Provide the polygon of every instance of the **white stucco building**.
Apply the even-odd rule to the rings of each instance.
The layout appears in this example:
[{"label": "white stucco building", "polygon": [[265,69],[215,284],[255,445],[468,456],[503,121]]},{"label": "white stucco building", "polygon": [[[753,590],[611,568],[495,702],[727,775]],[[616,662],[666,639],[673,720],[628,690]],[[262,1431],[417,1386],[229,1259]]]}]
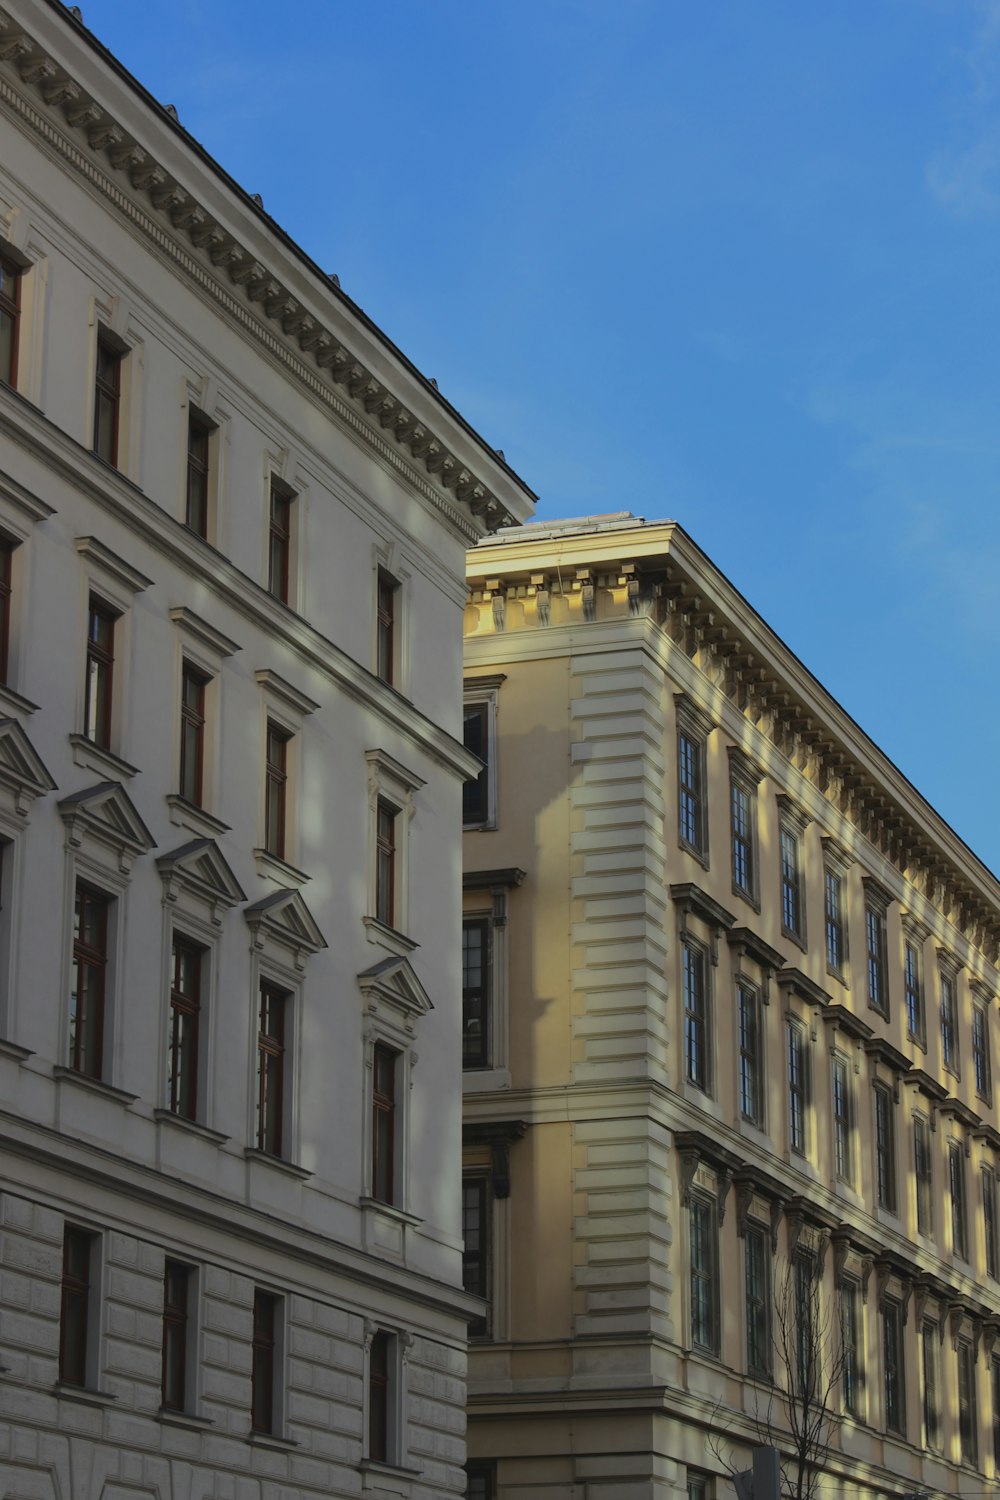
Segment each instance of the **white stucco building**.
[{"label": "white stucco building", "polygon": [[0,29],[0,1496],[109,1500],[463,1493],[466,1316],[477,1306],[461,1292],[459,923],[461,790],[474,761],[460,742],[465,548],[487,529],[531,513],[532,494],[358,309],[55,0],[2,0]]}]

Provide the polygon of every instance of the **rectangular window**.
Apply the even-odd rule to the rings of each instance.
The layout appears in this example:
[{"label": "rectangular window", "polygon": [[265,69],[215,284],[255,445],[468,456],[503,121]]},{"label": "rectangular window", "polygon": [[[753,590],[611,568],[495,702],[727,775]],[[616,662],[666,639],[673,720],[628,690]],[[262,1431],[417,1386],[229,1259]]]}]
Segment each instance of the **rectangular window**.
[{"label": "rectangular window", "polygon": [[84,1387],[88,1384],[90,1357],[90,1315],[95,1236],[89,1232],[67,1225],[64,1229],[63,1265],[61,1288],[60,1341],[59,1352],[59,1380],[67,1384]]},{"label": "rectangular window", "polygon": [[799,838],[786,827],[780,830],[780,858],[782,927],[785,934],[801,942],[804,936],[800,864]]},{"label": "rectangular window", "polygon": [[954,976],[941,972],[941,1040],[943,1065],[951,1072],[958,1074],[959,1062],[955,983]]},{"label": "rectangular window", "polygon": [[987,1010],[982,1004],[977,1003],[973,1005],[972,1022],[972,1051],[977,1096],[989,1103],[992,1093]]},{"label": "rectangular window", "polygon": [[385,570],[379,568],[377,583],[377,641],[376,674],[386,683],[392,685],[396,675],[396,639],[398,582]]},{"label": "rectangular window", "polygon": [[941,1450],[941,1420],[938,1373],[938,1362],[939,1338],[937,1325],[925,1321],[920,1330],[921,1350],[921,1363],[923,1386],[923,1417],[925,1445],[932,1450]]},{"label": "rectangular window", "polygon": [[874,1089],[876,1185],[878,1205],[890,1212],[896,1213],[895,1131],[894,1104],[891,1091],[884,1084],[876,1083]]},{"label": "rectangular window", "polygon": [[95,377],[95,390],[93,450],[99,457],[112,466],[118,467],[120,411],[123,351],[103,333],[98,337]]},{"label": "rectangular window", "polygon": [[759,997],[755,989],[741,981],[737,986],[739,1032],[739,1090],[742,1116],[757,1125],[761,1124],[763,1116],[763,1088]]},{"label": "rectangular window", "polygon": [[847,1182],[853,1179],[853,1166],[851,1101],[848,1063],[843,1057],[837,1056],[833,1058],[832,1073],[833,1118],[834,1132],[834,1161],[836,1175]]},{"label": "rectangular window", "polygon": [[377,805],[376,855],[376,918],[386,926],[393,928],[395,917],[396,857],[396,828],[397,808],[380,798]]},{"label": "rectangular window", "polygon": [[396,1128],[396,1094],[398,1053],[382,1043],[377,1043],[373,1049],[372,1195],[376,1200],[391,1205],[396,1201],[395,1182]]},{"label": "rectangular window", "polygon": [[465,747],[478,757],[484,764],[475,780],[465,782],[463,786],[463,826],[468,827],[483,826],[491,821],[491,810],[489,804],[490,706],[488,702],[465,704],[463,719],[463,735]]},{"label": "rectangular window", "polygon": [[923,1045],[925,1038],[924,998],[919,951],[913,943],[905,942],[904,981],[908,1036]]},{"label": "rectangular window", "polygon": [[291,536],[293,494],[273,482],[270,489],[269,517],[268,590],[273,597],[286,604],[290,601]]},{"label": "rectangular window", "polygon": [[884,913],[869,904],[865,912],[868,986],[868,1004],[883,1016],[888,1017],[889,1007],[886,971],[886,930]]},{"label": "rectangular window", "polygon": [[490,971],[490,953],[491,921],[486,917],[467,918],[463,922],[463,1069],[477,1069],[489,1067],[491,1058]]},{"label": "rectangular window", "polygon": [[1000,1474],[1000,1358],[994,1356],[990,1361],[991,1380],[992,1410],[993,1449],[995,1470]]},{"label": "rectangular window", "polygon": [[0,536],[0,682],[7,684],[9,679],[11,623],[12,566],[15,544],[7,538]]},{"label": "rectangular window", "polygon": [[813,1257],[807,1253],[797,1252],[793,1259],[794,1275],[795,1336],[795,1371],[796,1387],[800,1395],[808,1395],[810,1402],[815,1399],[818,1385],[819,1367],[819,1351],[817,1347],[815,1264]]},{"label": "rectangular window", "polygon": [[756,900],[756,878],[755,797],[749,788],[734,780],[731,784],[731,820],[733,867],[733,881],[735,888],[752,900]]},{"label": "rectangular window", "polygon": [[904,1361],[902,1339],[902,1315],[900,1303],[887,1298],[882,1305],[882,1333],[885,1421],[886,1430],[905,1436],[905,1406]]},{"label": "rectangular window", "polygon": [[983,1206],[986,1271],[992,1279],[1000,1279],[1000,1262],[998,1256],[996,1195],[996,1178],[990,1167],[982,1166],[981,1171],[981,1186]]},{"label": "rectangular window", "polygon": [[706,1475],[694,1472],[689,1469],[687,1473],[686,1487],[687,1491],[687,1500],[709,1500],[709,1481]]},{"label": "rectangular window", "polygon": [[707,855],[707,839],[704,785],[705,744],[681,729],[678,736],[679,820],[679,840],[703,861]]},{"label": "rectangular window", "polygon": [[284,1141],[284,1101],[286,1026],[289,994],[269,982],[262,981],[260,987],[259,1022],[258,1029],[255,1112],[255,1147],[275,1157],[282,1157]]},{"label": "rectangular window", "polygon": [[195,806],[203,806],[204,745],[205,737],[205,693],[209,678],[185,660],[182,670],[180,763],[180,795]]},{"label": "rectangular window", "polygon": [[858,1286],[853,1280],[843,1280],[838,1290],[842,1352],[842,1397],[844,1410],[856,1417],[861,1415],[862,1375]]},{"label": "rectangular window", "polygon": [[[468,1176],[463,1179],[463,1290],[488,1301],[490,1296],[489,1217],[489,1180],[483,1176]],[[490,1332],[488,1316],[483,1315],[471,1319],[468,1326],[469,1338],[486,1337]]]},{"label": "rectangular window", "polygon": [[978,1414],[976,1408],[975,1375],[975,1364],[972,1345],[965,1340],[959,1340],[957,1348],[957,1375],[960,1448],[962,1462],[974,1467],[978,1464]]},{"label": "rectangular window", "polygon": [[88,625],[85,694],[84,735],[98,746],[107,750],[111,747],[115,627],[117,614],[91,594],[88,609]]},{"label": "rectangular window", "polygon": [[161,1402],[165,1409],[181,1412],[188,1410],[187,1374],[188,1370],[190,1289],[192,1273],[190,1267],[168,1259],[165,1264],[162,1339]]},{"label": "rectangular window", "polygon": [[0,256],[0,381],[12,387],[16,386],[17,376],[22,270],[6,257]]},{"label": "rectangular window", "polygon": [[376,1462],[389,1463],[394,1459],[392,1441],[393,1380],[395,1351],[395,1340],[393,1335],[384,1330],[377,1330],[373,1336],[369,1354],[368,1387],[368,1457]]},{"label": "rectangular window", "polygon": [[683,987],[685,1014],[685,1038],[686,1076],[689,1082],[707,1092],[709,1088],[709,1044],[704,950],[688,941],[682,943]]},{"label": "rectangular window", "polygon": [[170,999],[170,1023],[168,1053],[168,1107],[173,1113],[189,1120],[196,1120],[198,1113],[198,1069],[202,971],[204,959],[204,949],[176,933],[172,942],[172,965]]},{"label": "rectangular window", "polygon": [[953,1253],[963,1260],[968,1260],[967,1208],[966,1203],[965,1166],[963,1147],[959,1142],[953,1140],[948,1143],[949,1183],[951,1204],[952,1244]]},{"label": "rectangular window", "polygon": [[265,850],[279,859],[285,859],[286,839],[286,815],[288,768],[288,746],[292,736],[275,722],[268,719],[266,741],[265,817]]},{"label": "rectangular window", "polygon": [[918,1232],[926,1236],[933,1235],[933,1187],[930,1131],[928,1122],[923,1116],[915,1116],[913,1121],[914,1139],[914,1159]]},{"label": "rectangular window", "polygon": [[74,911],[73,974],[70,1008],[69,1067],[96,1080],[103,1077],[104,1030],[108,967],[109,900],[107,896],[79,883],[76,888]]},{"label": "rectangular window", "polygon": [[496,1463],[491,1460],[469,1460],[466,1466],[466,1500],[496,1500]]},{"label": "rectangular window", "polygon": [[843,900],[843,884],[842,877],[828,868],[825,872],[824,890],[825,894],[825,921],[826,959],[828,968],[838,975],[843,972],[845,954]]},{"label": "rectangular window", "polygon": [[202,413],[190,408],[188,423],[185,523],[187,527],[200,537],[207,539],[209,519],[210,440],[214,427]]},{"label": "rectangular window", "polygon": [[747,1331],[747,1369],[749,1374],[765,1377],[771,1372],[770,1275],[770,1236],[762,1229],[752,1226],[747,1226],[744,1236],[746,1315]]},{"label": "rectangular window", "polygon": [[690,1254],[691,1336],[694,1345],[715,1354],[718,1350],[718,1233],[716,1209],[714,1203],[692,1194],[689,1212]]},{"label": "rectangular window", "polygon": [[280,1329],[281,1298],[255,1288],[253,1312],[251,1417],[251,1429],[255,1432],[274,1435],[277,1429],[278,1365],[278,1345]]},{"label": "rectangular window", "polygon": [[805,1155],[807,1145],[806,1122],[807,1089],[805,1039],[804,1031],[800,1023],[789,1020],[787,1029],[788,1096],[789,1100],[789,1142],[792,1150]]}]

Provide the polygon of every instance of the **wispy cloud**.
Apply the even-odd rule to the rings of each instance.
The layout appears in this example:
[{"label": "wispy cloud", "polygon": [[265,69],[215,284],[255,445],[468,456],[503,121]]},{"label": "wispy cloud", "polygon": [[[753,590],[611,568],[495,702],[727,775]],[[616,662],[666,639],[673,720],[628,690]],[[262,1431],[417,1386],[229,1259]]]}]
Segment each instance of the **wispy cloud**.
[{"label": "wispy cloud", "polygon": [[961,92],[961,113],[966,116],[963,128],[966,140],[933,153],[927,164],[926,179],[930,194],[947,210],[961,217],[990,217],[1000,212],[1000,30],[1000,0],[976,0],[970,12],[975,19],[969,44],[958,52],[966,82]]}]

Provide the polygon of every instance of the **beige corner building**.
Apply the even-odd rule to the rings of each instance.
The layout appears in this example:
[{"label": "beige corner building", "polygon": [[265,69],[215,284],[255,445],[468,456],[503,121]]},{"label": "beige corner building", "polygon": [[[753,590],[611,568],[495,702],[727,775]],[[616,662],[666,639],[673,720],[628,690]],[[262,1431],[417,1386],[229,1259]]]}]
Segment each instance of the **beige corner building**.
[{"label": "beige corner building", "polygon": [[[478,1500],[586,1500],[731,1494],[726,1461],[741,1465],[771,1392],[796,1381],[795,1338],[829,1389],[833,1415],[820,1495],[986,1494],[997,1484],[1000,1371],[997,1194],[1000,1148],[992,1080],[1000,909],[999,884],[677,525],[616,516],[509,531],[483,541],[468,557],[465,739],[487,765],[465,802],[465,1286],[485,1299],[469,1353],[470,1494]],[[790,1290],[792,1349],[776,1342]]]}]

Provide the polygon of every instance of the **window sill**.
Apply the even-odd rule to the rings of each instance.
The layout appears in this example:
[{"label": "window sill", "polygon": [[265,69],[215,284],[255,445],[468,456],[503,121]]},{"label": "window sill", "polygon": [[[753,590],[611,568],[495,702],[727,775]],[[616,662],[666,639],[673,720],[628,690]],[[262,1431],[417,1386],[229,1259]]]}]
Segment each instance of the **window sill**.
[{"label": "window sill", "polygon": [[374,1489],[389,1490],[399,1494],[409,1494],[411,1483],[420,1478],[422,1471],[418,1469],[367,1458],[360,1461],[359,1468],[362,1475],[363,1490]]},{"label": "window sill", "polygon": [[926,1055],[928,1050],[926,1039],[907,1031],[907,1042],[912,1044]]},{"label": "window sill", "polygon": [[308,882],[311,877],[296,868],[280,857],[273,854],[261,847],[253,850],[259,876],[274,881],[281,889],[298,888]]},{"label": "window sill", "polygon": [[482,831],[496,831],[497,827],[497,823],[495,818],[488,818],[483,820],[463,824],[463,832]]},{"label": "window sill", "polygon": [[95,1079],[72,1068],[56,1064],[53,1068],[53,1078],[59,1082],[69,1082],[127,1107],[136,1102],[139,1096],[120,1089],[99,1079]]},{"label": "window sill", "polygon": [[245,1147],[244,1156],[249,1163],[260,1163],[303,1181],[313,1176],[312,1170],[304,1168],[290,1161],[254,1147]]},{"label": "window sill", "polygon": [[216,1425],[214,1419],[186,1412],[161,1407],[157,1414],[157,1419],[165,1425],[174,1426],[191,1430],[210,1430]]},{"label": "window sill", "polygon": [[160,1123],[165,1123],[207,1140],[213,1143],[221,1145],[230,1139],[228,1135],[214,1130],[198,1122],[189,1119],[164,1108],[156,1108],[153,1112],[154,1118]]},{"label": "window sill", "polygon": [[0,1038],[0,1056],[5,1056],[20,1063],[34,1055],[33,1051],[10,1041]]},{"label": "window sill", "polygon": [[832,966],[828,963],[826,967],[827,975],[835,979],[846,989],[850,988],[846,972],[843,968],[837,968]]},{"label": "window sill", "polygon": [[72,748],[72,757],[75,764],[84,768],[95,772],[106,779],[115,780],[128,779],[139,773],[137,768],[109,750],[99,746],[82,734],[70,734],[68,738]]},{"label": "window sill", "polygon": [[468,1069],[463,1071],[462,1084],[464,1093],[469,1094],[511,1089],[511,1076],[510,1069],[505,1067],[488,1067],[481,1069]]},{"label": "window sill", "polygon": [[277,1451],[292,1451],[300,1445],[296,1440],[261,1431],[251,1430],[247,1435],[247,1442],[253,1445]]},{"label": "window sill", "polygon": [[168,794],[165,799],[168,806],[170,820],[173,825],[184,828],[200,837],[211,838],[219,837],[231,830],[229,826],[179,794]]},{"label": "window sill", "polygon": [[756,893],[749,892],[738,885],[734,881],[732,885],[732,893],[750,906],[753,911],[759,915],[761,909],[761,905],[759,897]]},{"label": "window sill", "polygon": [[783,926],[782,927],[782,937],[795,945],[804,953],[808,952],[807,944],[803,936]]},{"label": "window sill", "polygon": [[404,956],[419,947],[419,943],[374,917],[367,916],[362,919],[369,941],[386,947],[397,956]]},{"label": "window sill", "polygon": [[418,1226],[424,1222],[421,1217],[392,1204],[377,1199],[368,1195],[363,1195],[359,1200],[362,1208],[367,1211],[377,1212],[398,1223],[414,1227]]},{"label": "window sill", "polygon": [[56,1381],[52,1388],[57,1396],[77,1401],[83,1404],[100,1407],[109,1406],[115,1403],[118,1398],[112,1393],[88,1387],[79,1386],[63,1381]]},{"label": "window sill", "polygon": [[710,869],[709,857],[707,852],[703,852],[682,838],[678,838],[679,848],[690,855],[707,871]]},{"label": "window sill", "polygon": [[5,716],[14,717],[18,714],[30,714],[37,711],[38,706],[6,684],[0,684],[0,708]]}]

